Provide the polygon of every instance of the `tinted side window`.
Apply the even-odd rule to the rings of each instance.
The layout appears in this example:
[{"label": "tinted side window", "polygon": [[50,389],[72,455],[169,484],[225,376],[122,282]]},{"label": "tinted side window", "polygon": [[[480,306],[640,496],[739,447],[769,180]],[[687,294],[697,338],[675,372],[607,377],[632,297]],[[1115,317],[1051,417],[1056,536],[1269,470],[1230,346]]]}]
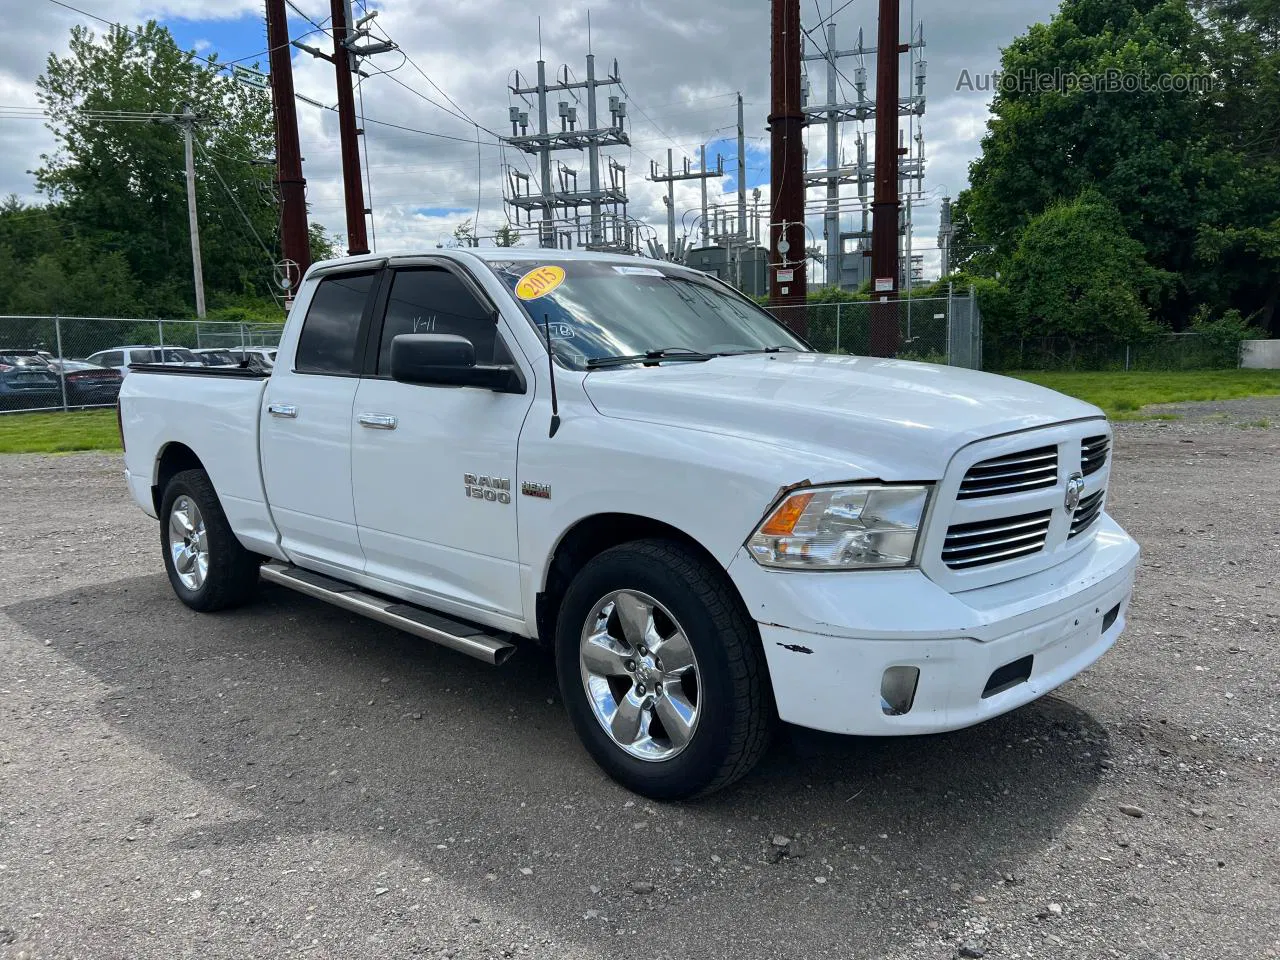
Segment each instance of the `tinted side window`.
[{"label": "tinted side window", "polygon": [[105,366],[117,367],[122,366],[124,362],[122,352],[111,352],[101,356],[98,362]]},{"label": "tinted side window", "polygon": [[371,272],[330,277],[321,281],[308,310],[300,336],[295,365],[296,370],[303,373],[352,375],[358,373],[357,342],[362,315],[376,274]]},{"label": "tinted side window", "polygon": [[[401,334],[449,334],[462,336],[474,342],[477,364],[489,364],[494,362],[497,339],[496,321],[491,310],[476,298],[461,279],[444,268],[399,270],[394,275],[381,336],[377,371],[378,375],[389,375],[391,346],[394,337]],[[504,355],[506,349],[497,347]]]}]

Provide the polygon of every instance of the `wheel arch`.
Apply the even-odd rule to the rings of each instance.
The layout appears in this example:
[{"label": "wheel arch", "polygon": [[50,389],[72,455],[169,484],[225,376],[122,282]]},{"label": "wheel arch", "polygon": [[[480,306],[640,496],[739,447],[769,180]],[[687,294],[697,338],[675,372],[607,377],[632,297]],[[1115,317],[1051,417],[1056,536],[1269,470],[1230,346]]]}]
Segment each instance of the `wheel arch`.
[{"label": "wheel arch", "polygon": [[649,539],[671,540],[691,550],[713,568],[724,574],[724,580],[745,612],[747,608],[737,587],[715,555],[690,534],[672,525],[648,516],[621,512],[594,514],[580,519],[565,531],[556,544],[544,571],[541,586],[536,598],[537,640],[548,647],[554,642],[556,619],[561,603],[572,580],[587,563],[607,550],[626,543]]},{"label": "wheel arch", "polygon": [[160,516],[164,491],[171,479],[178,473],[191,469],[198,469],[207,471],[197,454],[187,445],[177,441],[167,443],[158,451],[153,476],[155,481],[151,489],[152,497],[157,516]]}]

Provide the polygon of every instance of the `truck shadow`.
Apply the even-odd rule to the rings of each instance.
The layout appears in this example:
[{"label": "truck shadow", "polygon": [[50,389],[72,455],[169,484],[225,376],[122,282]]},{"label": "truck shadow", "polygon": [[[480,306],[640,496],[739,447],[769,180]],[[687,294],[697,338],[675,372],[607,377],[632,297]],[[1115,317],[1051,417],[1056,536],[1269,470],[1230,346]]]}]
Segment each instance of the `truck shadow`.
[{"label": "truck shadow", "polygon": [[[1051,697],[979,727],[946,736],[892,740],[842,739],[786,727],[758,770],[738,786],[700,803],[661,806],[630,795],[604,777],[581,750],[562,709],[549,659],[525,650],[502,669],[491,668],[281,589],[265,588],[254,606],[206,617],[179,606],[162,577],[144,577],[3,608],[15,622],[110,689],[98,708],[107,724],[203,786],[257,813],[223,823],[173,822],[169,842],[189,850],[252,843],[260,839],[334,831],[420,860],[422,868],[497,908],[589,943],[643,923],[652,956],[767,955],[775,931],[785,931],[786,956],[870,956],[940,942],[925,924],[937,920],[945,934],[971,913],[971,896],[1016,879],[1024,862],[1039,855],[1096,788],[1108,749],[1108,732],[1066,699]],[[650,896],[631,893],[634,880],[656,885]],[[534,883],[519,868],[534,867]]]}]

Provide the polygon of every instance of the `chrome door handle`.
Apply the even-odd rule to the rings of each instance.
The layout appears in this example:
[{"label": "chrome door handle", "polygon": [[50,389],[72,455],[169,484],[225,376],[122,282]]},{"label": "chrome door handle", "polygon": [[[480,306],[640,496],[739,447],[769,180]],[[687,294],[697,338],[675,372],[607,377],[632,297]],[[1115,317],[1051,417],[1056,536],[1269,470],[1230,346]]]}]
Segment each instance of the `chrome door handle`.
[{"label": "chrome door handle", "polygon": [[293,419],[298,417],[298,409],[294,404],[273,403],[268,405],[268,412],[273,416],[279,418],[286,418]]},{"label": "chrome door handle", "polygon": [[385,430],[392,430],[396,429],[398,422],[397,417],[391,415],[383,414],[366,413],[360,415],[358,419],[361,425],[370,429]]}]

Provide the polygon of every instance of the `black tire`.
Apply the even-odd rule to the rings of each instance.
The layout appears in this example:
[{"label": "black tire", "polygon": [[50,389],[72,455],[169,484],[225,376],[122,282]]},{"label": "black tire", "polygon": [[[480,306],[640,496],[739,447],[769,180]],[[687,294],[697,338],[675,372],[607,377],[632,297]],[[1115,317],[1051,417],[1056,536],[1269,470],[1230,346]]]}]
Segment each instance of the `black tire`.
[{"label": "black tire", "polygon": [[[590,561],[572,582],[561,605],[556,630],[556,666],[562,696],[575,730],[593,759],[615,780],[634,792],[664,802],[708,795],[735,782],[752,769],[767,748],[776,716],[759,636],[723,572],[678,542],[647,539],[612,548]],[[601,600],[617,590],[638,591],[661,603],[682,626],[697,659],[699,718],[687,746],[671,758],[658,761],[638,759],[617,745],[596,717],[584,685],[580,665],[580,646],[584,625]]]},{"label": "black tire", "polygon": [[[243,604],[254,596],[259,579],[260,558],[246,550],[233,534],[208,475],[200,468],[180,472],[172,477],[163,491],[160,515],[162,554],[169,580],[176,595],[187,606],[202,613],[232,608]],[[184,584],[175,566],[171,548],[170,520],[174,505],[183,496],[190,498],[198,509],[204,523],[208,562],[207,573],[197,590]]]}]

